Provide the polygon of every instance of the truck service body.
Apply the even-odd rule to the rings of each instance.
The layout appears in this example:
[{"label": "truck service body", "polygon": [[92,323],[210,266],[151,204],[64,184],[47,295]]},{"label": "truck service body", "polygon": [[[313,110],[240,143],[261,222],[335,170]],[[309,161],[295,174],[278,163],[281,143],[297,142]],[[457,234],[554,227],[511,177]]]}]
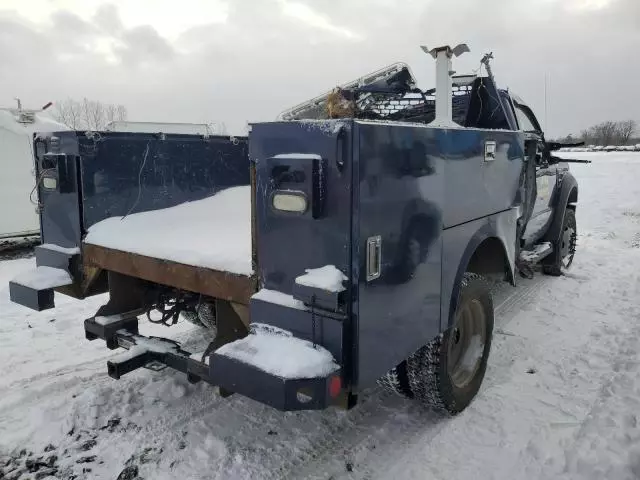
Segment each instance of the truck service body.
[{"label": "truck service body", "polygon": [[[200,135],[100,132],[93,135],[65,132],[48,136],[37,162],[52,178],[39,188],[43,242],[36,250],[37,270],[11,282],[11,300],[37,310],[53,307],[53,291],[81,298],[109,291],[109,302],[84,323],[87,339],[103,338],[109,348],[130,348],[130,356],[107,363],[109,372],[115,379],[138,367],[161,364],[186,372],[192,382],[203,380],[219,387],[221,394],[239,393],[282,410],[322,409],[331,405],[354,406],[361,391],[377,383],[454,414],[464,409],[480,388],[490,348],[494,316],[488,280],[514,282],[537,263],[554,276],[570,265],[575,251],[577,184],[565,165],[549,154],[561,146],[547,143],[532,111],[520,100],[496,86],[492,76],[451,79],[451,58],[462,50],[445,47],[429,51],[437,60],[438,88],[424,92],[417,90],[409,69],[400,63],[336,91],[327,94],[284,113],[278,121],[253,124],[247,138]],[[173,324],[182,315],[217,332],[207,350],[194,355],[171,341],[138,335],[138,315],[160,311],[162,323]],[[204,232],[188,221],[187,208],[203,208]],[[245,227],[246,246],[241,249],[232,229]],[[181,225],[163,224],[162,219],[180,219],[178,208],[184,208],[186,220]],[[241,259],[235,263],[221,263],[226,247]],[[179,250],[189,250],[197,237],[198,255],[180,255]],[[174,227],[184,235],[174,235],[163,244],[163,234]],[[244,218],[241,222],[226,222],[221,212]],[[156,238],[160,247],[150,247],[143,238]],[[209,230],[206,218],[220,218]]]}]

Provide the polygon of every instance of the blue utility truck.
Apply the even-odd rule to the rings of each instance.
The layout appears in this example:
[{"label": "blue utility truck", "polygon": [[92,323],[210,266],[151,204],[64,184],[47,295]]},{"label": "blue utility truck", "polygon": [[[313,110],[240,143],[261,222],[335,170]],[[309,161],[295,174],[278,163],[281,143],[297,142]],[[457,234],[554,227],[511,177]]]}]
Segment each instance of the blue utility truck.
[{"label": "blue utility truck", "polygon": [[[557,276],[572,264],[576,245],[577,184],[566,163],[551,154],[563,145],[547,141],[533,111],[510,91],[498,88],[485,55],[486,75],[452,75],[452,59],[468,51],[466,45],[423,50],[436,60],[436,89],[420,90],[408,65],[397,63],[286,111],[275,122],[253,123],[247,137],[121,132],[59,132],[35,139],[42,245],[36,248],[37,268],[10,282],[11,300],[36,310],[54,308],[54,291],[81,299],[108,292],[109,301],[84,323],[87,340],[103,339],[109,349],[126,348],[129,352],[108,362],[108,374],[117,379],[134,369],[171,367],[186,373],[192,382],[204,381],[218,387],[223,396],[237,393],[286,411],[355,406],[362,391],[377,384],[453,415],[465,409],[480,389],[489,357],[494,323],[491,284],[497,281],[511,282],[538,269]],[[137,318],[146,314],[150,321],[172,325],[182,317],[216,333],[206,350],[192,353],[171,340],[140,335]]]}]

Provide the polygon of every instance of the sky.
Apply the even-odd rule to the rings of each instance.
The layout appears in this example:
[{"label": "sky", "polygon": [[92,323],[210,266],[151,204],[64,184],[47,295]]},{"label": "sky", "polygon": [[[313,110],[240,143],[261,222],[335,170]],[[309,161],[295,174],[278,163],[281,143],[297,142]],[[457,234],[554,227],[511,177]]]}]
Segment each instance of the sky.
[{"label": "sky", "polygon": [[[454,68],[459,74],[477,70],[483,53],[494,52],[493,71],[499,86],[510,88],[531,105],[550,136],[566,135],[605,120],[640,119],[640,90],[636,84],[640,73],[640,0],[334,0],[0,0],[0,106],[12,106],[18,96],[25,107],[36,108],[50,101],[84,97],[127,106],[130,120],[164,122],[223,122],[231,133],[242,133],[247,123],[273,120],[281,111],[362,75],[399,61],[408,63],[424,90],[435,85],[434,60],[422,52],[420,45],[435,46],[467,43],[472,51],[454,60]],[[546,119],[544,112],[545,75],[548,79]]]}]

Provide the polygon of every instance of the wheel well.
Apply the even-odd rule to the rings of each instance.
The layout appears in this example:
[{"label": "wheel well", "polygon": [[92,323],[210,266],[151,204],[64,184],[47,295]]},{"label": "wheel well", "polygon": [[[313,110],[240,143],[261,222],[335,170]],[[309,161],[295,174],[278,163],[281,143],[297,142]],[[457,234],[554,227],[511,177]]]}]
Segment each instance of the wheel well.
[{"label": "wheel well", "polygon": [[497,280],[501,281],[506,280],[513,281],[512,274],[508,259],[502,241],[495,237],[491,237],[486,239],[477,247],[468,263],[466,271],[482,275],[493,280]]}]

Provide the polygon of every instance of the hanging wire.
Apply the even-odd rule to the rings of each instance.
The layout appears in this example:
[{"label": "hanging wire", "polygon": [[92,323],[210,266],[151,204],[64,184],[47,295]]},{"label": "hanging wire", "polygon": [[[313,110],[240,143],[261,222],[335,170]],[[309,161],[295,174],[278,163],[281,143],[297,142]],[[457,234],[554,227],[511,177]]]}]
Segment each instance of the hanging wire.
[{"label": "hanging wire", "polygon": [[[149,322],[156,324],[161,324],[167,326],[175,325],[178,321],[181,312],[191,309],[193,304],[193,296],[184,292],[176,291],[162,292],[158,293],[156,302],[152,307],[147,310],[146,315]],[[154,310],[160,313],[160,318],[152,318],[152,313]]]},{"label": "hanging wire", "polygon": [[502,107],[501,101],[493,95],[484,83],[482,75],[483,68],[486,72],[489,79],[490,78],[497,92],[497,86],[493,78],[491,71],[486,68],[485,64],[481,59],[480,66],[474,71],[479,73],[478,77],[480,81],[480,88],[477,89],[477,93],[480,103],[480,107],[478,116],[475,123],[479,123],[480,119],[481,119],[484,107],[482,97],[480,93],[481,88],[485,90],[490,99],[491,99],[495,102],[496,106],[491,112],[488,118],[490,119],[494,117],[496,112]]},{"label": "hanging wire", "polygon": [[480,95],[481,88],[486,88],[484,84],[482,75],[482,71],[484,64],[480,61],[480,65],[477,70],[478,74],[478,78],[480,81],[480,87],[476,89],[476,93],[477,93],[480,104],[480,106],[478,116],[476,120],[476,124],[479,124],[483,111],[484,105],[483,107],[483,102],[481,94]]},{"label": "hanging wire", "polygon": [[141,166],[139,170],[138,179],[138,194],[136,199],[133,205],[129,211],[120,219],[123,220],[136,208],[140,200],[142,191],[142,173],[146,164],[150,146],[150,139],[146,145],[145,151],[143,156],[143,160]]}]

